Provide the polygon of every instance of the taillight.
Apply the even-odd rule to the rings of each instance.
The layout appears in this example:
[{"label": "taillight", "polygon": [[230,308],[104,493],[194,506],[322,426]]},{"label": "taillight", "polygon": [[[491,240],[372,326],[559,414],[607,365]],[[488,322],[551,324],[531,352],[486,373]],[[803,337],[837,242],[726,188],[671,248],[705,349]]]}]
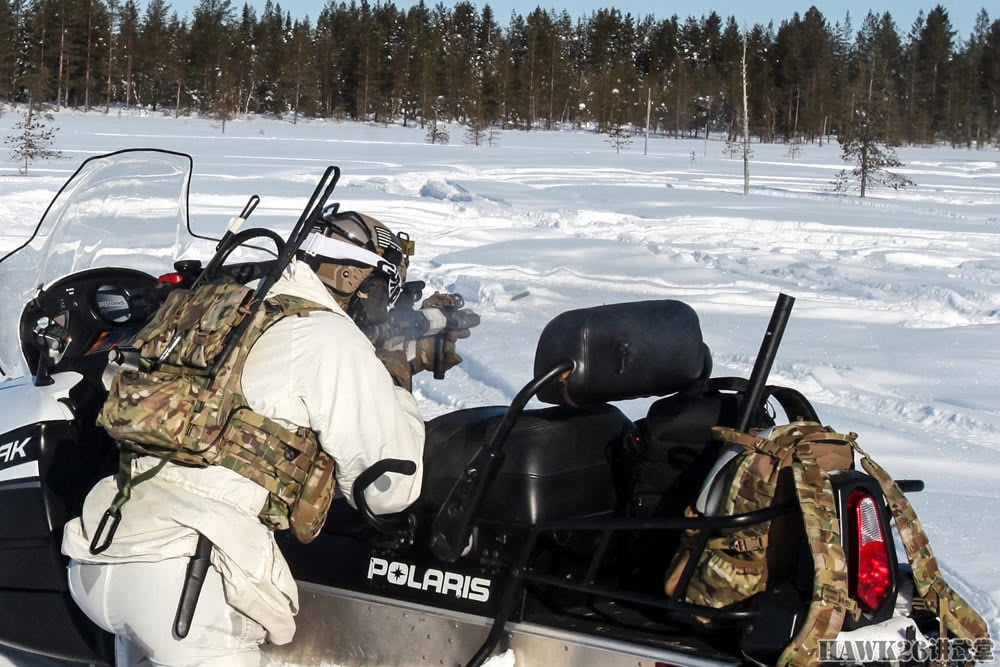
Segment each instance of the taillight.
[{"label": "taillight", "polygon": [[848,498],[849,528],[851,532],[853,552],[851,556],[852,570],[851,582],[852,596],[868,611],[876,611],[890,594],[891,578],[885,533],[875,499],[864,490],[854,490]]},{"label": "taillight", "polygon": [[178,285],[183,282],[184,278],[183,274],[177,273],[168,273],[161,275],[158,279],[158,283],[161,284]]}]

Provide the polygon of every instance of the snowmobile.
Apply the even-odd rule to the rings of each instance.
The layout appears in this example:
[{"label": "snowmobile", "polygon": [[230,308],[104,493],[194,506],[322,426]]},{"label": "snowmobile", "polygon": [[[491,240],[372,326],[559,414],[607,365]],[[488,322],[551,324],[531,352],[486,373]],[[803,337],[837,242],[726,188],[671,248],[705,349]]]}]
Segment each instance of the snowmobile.
[{"label": "snowmobile", "polygon": [[[678,300],[643,301],[570,311],[554,318],[540,335],[532,377],[509,405],[456,410],[427,422],[423,495],[407,512],[378,517],[367,507],[362,490],[388,470],[413,475],[414,462],[387,460],[376,463],[355,483],[356,508],[336,500],[320,537],[306,545],[279,535],[281,547],[299,584],[301,602],[296,639],[290,645],[264,648],[270,661],[300,665],[479,665],[492,655],[512,648],[518,665],[667,665],[772,664],[802,621],[811,590],[811,562],[788,581],[739,604],[716,608],[693,605],[664,594],[663,574],[683,530],[719,532],[771,520],[796,508],[784,503],[746,514],[686,517],[685,507],[696,501],[709,508],[721,467],[719,444],[709,436],[714,425],[764,429],[774,424],[777,410],[816,419],[815,410],[800,393],[765,383],[793,300],[780,297],[750,378],[711,378],[711,357],[694,310]],[[198,260],[228,241],[194,233],[188,216],[191,156],[167,151],[136,149],[90,158],[67,180],[26,242],[0,260],[0,435],[0,644],[69,661],[113,665],[113,639],[85,618],[70,598],[60,546],[64,522],[80,513],[83,499],[95,481],[116,471],[117,446],[94,422],[106,394],[102,380],[168,292],[205,271]],[[899,563],[883,495],[872,478],[858,469],[832,477],[853,581],[882,577],[879,597],[840,633],[891,640],[933,633],[934,621],[913,608],[913,580],[907,565]],[[848,497],[860,493],[872,499],[884,538],[878,560],[859,552],[860,531],[846,520]],[[263,277],[277,260],[231,262],[216,255],[208,270],[244,283]],[[612,403],[641,396],[659,396],[642,419],[631,420]],[[302,216],[326,205],[337,175],[323,181]],[[237,234],[255,243],[285,240],[270,230]],[[921,481],[900,482],[906,491],[919,491]],[[533,397],[552,406],[528,408]]]}]

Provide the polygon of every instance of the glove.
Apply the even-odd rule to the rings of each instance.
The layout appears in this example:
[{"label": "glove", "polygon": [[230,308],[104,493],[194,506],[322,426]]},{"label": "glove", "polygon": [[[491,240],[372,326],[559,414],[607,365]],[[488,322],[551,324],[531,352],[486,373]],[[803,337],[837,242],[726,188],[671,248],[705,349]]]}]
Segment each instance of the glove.
[{"label": "glove", "polygon": [[412,391],[412,374],[411,365],[407,358],[407,355],[401,350],[393,350],[382,348],[376,349],[376,355],[383,364],[391,377],[395,385],[403,388],[408,391]]},{"label": "glove", "polygon": [[456,352],[454,340],[445,338],[443,346],[442,357],[440,365],[437,364],[437,350],[436,341],[438,337],[446,334],[440,334],[432,336],[424,337],[415,341],[412,350],[413,355],[409,362],[409,367],[413,375],[424,370],[435,370],[435,368],[446,371],[462,362],[463,358]]},{"label": "glove", "polygon": [[[420,311],[427,319],[428,327],[424,335],[413,342],[411,347],[407,346],[410,366],[413,374],[426,370],[439,371],[444,372],[462,362],[462,357],[456,352],[456,341],[471,336],[470,329],[480,324],[480,316],[473,311],[464,307],[464,300],[461,295],[436,293],[423,301]],[[439,347],[436,340],[443,337],[443,344]]]},{"label": "glove", "polygon": [[448,294],[436,293],[423,301],[420,311],[426,318],[428,322],[428,329],[424,336],[432,336],[440,332],[444,333],[451,342],[471,336],[470,329],[480,324],[480,316],[470,309],[464,308],[464,298],[459,294]]}]

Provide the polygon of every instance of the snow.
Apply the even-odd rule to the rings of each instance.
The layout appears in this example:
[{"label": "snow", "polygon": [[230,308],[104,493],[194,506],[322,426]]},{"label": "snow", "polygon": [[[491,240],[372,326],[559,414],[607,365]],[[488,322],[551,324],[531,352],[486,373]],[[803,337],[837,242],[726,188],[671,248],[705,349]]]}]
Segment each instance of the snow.
[{"label": "snow", "polygon": [[[722,139],[685,141],[651,137],[647,158],[635,146],[619,155],[593,132],[504,132],[497,148],[426,144],[419,128],[260,119],[228,122],[224,136],[213,122],[187,118],[63,112],[55,116],[62,159],[40,164],[22,178],[11,161],[0,162],[0,251],[11,248],[28,233],[57,187],[89,155],[138,146],[170,148],[194,155],[191,212],[195,230],[220,230],[254,192],[263,199],[252,221],[289,230],[326,164],[338,164],[344,173],[336,194],[344,207],[372,214],[417,241],[409,278],[427,280],[429,290],[458,290],[482,316],[482,325],[458,348],[466,361],[440,382],[420,375],[414,389],[426,418],[460,407],[506,403],[530,377],[536,338],[551,317],[572,308],[631,300],[671,298],[685,300],[697,310],[719,375],[748,374],[776,296],[782,291],[798,298],[770,380],[800,389],[812,399],[825,423],[861,434],[861,444],[897,478],[924,478],[928,490],[912,497],[946,574],[989,620],[994,636],[1000,635],[1000,537],[996,516],[1000,515],[1000,277],[1000,152],[908,147],[897,151],[916,187],[898,192],[877,189],[866,200],[832,193],[831,183],[842,166],[837,145],[803,145],[798,159],[788,158],[786,146],[754,145],[751,196],[742,196],[742,161],[722,157]],[[622,407],[639,418],[651,401],[639,399]],[[17,118],[10,112],[0,118],[0,134],[6,134]]]}]

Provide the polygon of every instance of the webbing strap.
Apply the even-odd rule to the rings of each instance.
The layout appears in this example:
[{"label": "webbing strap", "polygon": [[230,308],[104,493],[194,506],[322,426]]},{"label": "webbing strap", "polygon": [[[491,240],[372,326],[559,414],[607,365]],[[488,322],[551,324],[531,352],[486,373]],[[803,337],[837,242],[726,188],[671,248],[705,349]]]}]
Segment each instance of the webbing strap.
[{"label": "webbing strap", "polygon": [[846,614],[856,608],[848,593],[848,574],[846,558],[842,547],[839,523],[832,487],[827,477],[818,464],[809,445],[803,442],[797,449],[792,464],[792,468],[804,529],[814,566],[812,599],[805,621],[778,659],[777,667],[811,667],[818,664],[819,640],[835,638],[842,627]]},{"label": "webbing strap", "polygon": [[[929,543],[929,539],[910,502],[889,474],[855,443],[854,448],[861,456],[861,464],[870,475],[877,480],[886,498],[913,572],[913,576],[918,595],[923,599],[927,608],[938,612],[941,625],[941,638],[945,639],[949,632],[956,637],[969,640],[989,639],[988,627],[982,617],[956,592],[945,582]],[[988,660],[992,657],[987,650],[981,658],[977,652],[986,650],[987,642],[976,642],[977,660]]]},{"label": "webbing strap", "polygon": [[127,455],[123,452],[120,456],[118,479],[118,491],[109,508],[111,511],[119,512],[126,502],[131,498],[132,490],[141,483],[150,479],[160,472],[170,461],[174,459],[180,450],[174,450],[159,460],[155,466],[133,477],[131,473],[131,463],[134,457],[131,453]]},{"label": "webbing strap", "polygon": [[139,484],[155,476],[170,461],[175,457],[180,450],[175,450],[163,458],[153,467],[134,477],[131,473],[131,465],[135,455],[123,448],[119,455],[119,469],[116,479],[118,490],[113,500],[99,522],[92,539],[89,549],[92,554],[96,555],[106,550],[111,544],[121,519],[121,509],[131,497],[132,489]]}]

